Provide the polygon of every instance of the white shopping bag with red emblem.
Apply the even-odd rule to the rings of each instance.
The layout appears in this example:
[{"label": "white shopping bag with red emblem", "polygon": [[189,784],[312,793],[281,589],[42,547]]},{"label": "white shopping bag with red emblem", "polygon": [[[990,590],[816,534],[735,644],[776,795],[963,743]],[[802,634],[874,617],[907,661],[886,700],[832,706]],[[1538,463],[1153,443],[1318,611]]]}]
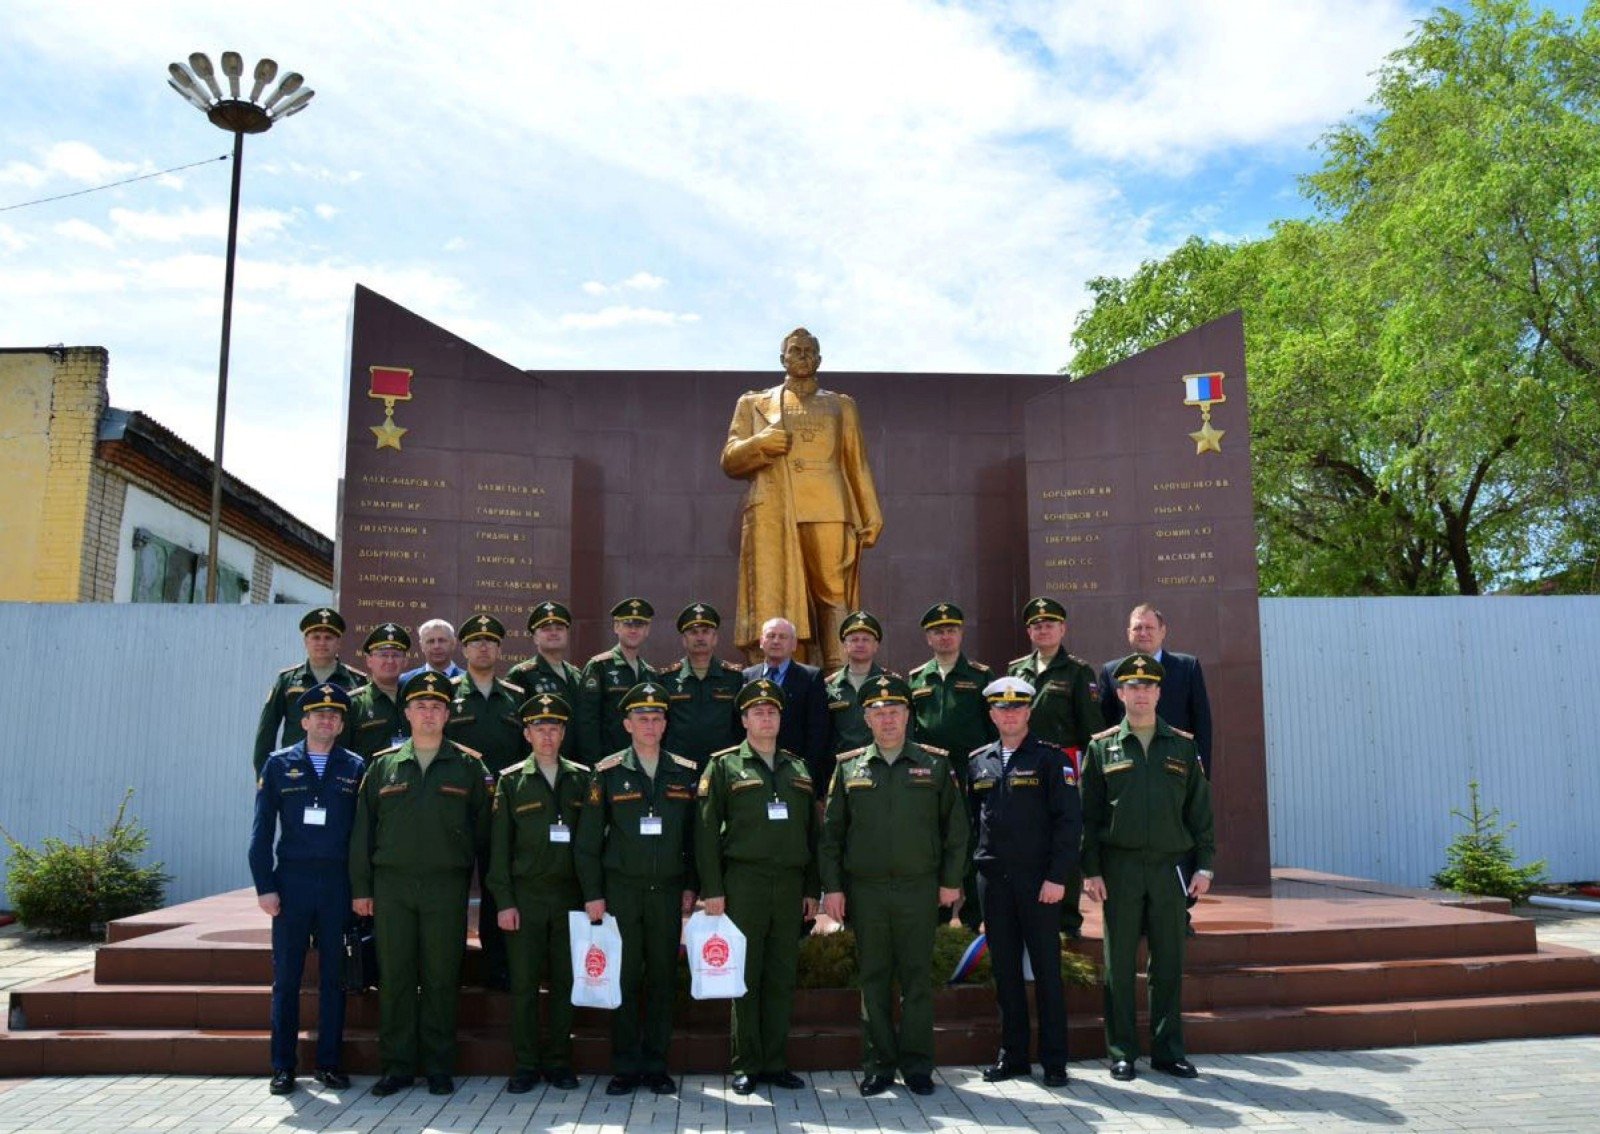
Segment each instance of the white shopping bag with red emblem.
[{"label": "white shopping bag with red emblem", "polygon": [[592,924],[584,911],[570,911],[569,924],[573,977],[571,999],[573,1006],[612,1009],[620,1007],[622,997],[621,980],[622,940],[615,917],[606,913],[600,924]]},{"label": "white shopping bag with red emblem", "polygon": [[713,916],[697,910],[688,921],[683,935],[691,974],[691,996],[697,1000],[738,998],[746,994],[744,971],[747,939],[728,916]]}]

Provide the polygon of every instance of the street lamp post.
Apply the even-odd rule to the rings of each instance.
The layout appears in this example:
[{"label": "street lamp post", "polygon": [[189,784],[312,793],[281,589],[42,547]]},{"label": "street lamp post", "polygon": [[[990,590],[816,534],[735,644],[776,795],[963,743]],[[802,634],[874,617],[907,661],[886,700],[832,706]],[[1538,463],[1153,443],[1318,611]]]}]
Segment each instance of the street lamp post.
[{"label": "street lamp post", "polygon": [[242,57],[232,50],[221,55],[221,70],[229,89],[225,96],[209,57],[201,52],[190,54],[187,67],[178,62],[169,65],[169,85],[189,103],[206,114],[211,123],[234,134],[234,140],[215,425],[211,507],[208,538],[206,603],[216,603],[219,572],[219,540],[223,492],[223,453],[234,281],[244,135],[267,132],[275,122],[305,109],[315,92],[303,88],[304,78],[296,72],[286,75],[264,101],[259,101],[264,90],[277,76],[278,64],[269,58],[260,59],[253,72],[253,86],[247,98],[241,95]]}]

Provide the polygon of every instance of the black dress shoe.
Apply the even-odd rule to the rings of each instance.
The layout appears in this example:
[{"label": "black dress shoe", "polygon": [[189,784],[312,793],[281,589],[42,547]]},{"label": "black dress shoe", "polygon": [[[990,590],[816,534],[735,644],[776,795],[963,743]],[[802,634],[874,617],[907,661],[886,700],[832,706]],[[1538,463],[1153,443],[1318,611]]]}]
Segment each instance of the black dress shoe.
[{"label": "black dress shoe", "polygon": [[508,1094],[524,1094],[530,1092],[538,1082],[540,1077],[536,1071],[517,1070],[509,1079],[506,1088]]},{"label": "black dress shoe", "polygon": [[1029,1077],[1032,1068],[1027,1064],[1013,1064],[997,1063],[983,1069],[982,1074],[983,1081],[993,1083],[1000,1082],[1016,1078],[1024,1078]]},{"label": "black dress shoe", "polygon": [[639,1084],[640,1076],[633,1074],[617,1074],[612,1077],[606,1087],[606,1094],[612,1096],[621,1096],[633,1093]]},{"label": "black dress shoe", "polygon": [[1111,1077],[1115,1080],[1127,1082],[1135,1079],[1137,1074],[1135,1064],[1128,1060],[1115,1060],[1110,1067]]},{"label": "black dress shoe", "polygon": [[570,1090],[576,1088],[579,1084],[579,1080],[572,1070],[567,1068],[546,1071],[546,1078],[550,1085],[560,1090]]},{"label": "black dress shoe", "polygon": [[400,1090],[411,1087],[414,1080],[411,1076],[383,1075],[372,1087],[370,1093],[377,1097],[384,1097],[395,1094]]},{"label": "black dress shoe", "polygon": [[452,1094],[455,1088],[452,1078],[448,1075],[436,1073],[427,1075],[427,1088],[430,1095],[442,1096]]},{"label": "black dress shoe", "polygon": [[883,1093],[894,1085],[894,1076],[887,1074],[875,1074],[865,1077],[860,1084],[860,1094],[864,1097],[872,1097]]},{"label": "black dress shoe", "polygon": [[279,1070],[273,1073],[269,1085],[269,1092],[275,1095],[286,1095],[292,1093],[296,1088],[295,1077],[291,1071]]},{"label": "black dress shoe", "polygon": [[653,1072],[643,1075],[643,1083],[652,1093],[660,1095],[676,1094],[677,1086],[675,1080],[665,1072]]},{"label": "black dress shoe", "polygon": [[758,1080],[784,1090],[796,1090],[803,1089],[806,1085],[805,1080],[797,1074],[788,1070],[768,1072],[758,1076]]},{"label": "black dress shoe", "polygon": [[348,1075],[333,1069],[318,1068],[314,1073],[313,1077],[316,1082],[332,1089],[346,1089],[350,1087],[351,1081]]},{"label": "black dress shoe", "polygon": [[930,1074],[924,1073],[906,1074],[905,1082],[908,1089],[914,1094],[921,1096],[931,1095],[935,1089],[935,1084]]},{"label": "black dress shoe", "polygon": [[1175,1077],[1186,1079],[1193,1079],[1198,1077],[1199,1073],[1196,1067],[1184,1058],[1180,1058],[1173,1060],[1151,1060],[1152,1069]]},{"label": "black dress shoe", "polygon": [[1043,1082],[1046,1087],[1059,1087],[1066,1086],[1069,1082],[1069,1076],[1067,1070],[1063,1067],[1045,1068]]},{"label": "black dress shoe", "polygon": [[756,1084],[754,1079],[748,1074],[741,1073],[733,1077],[731,1084],[733,1092],[738,1095],[747,1096],[754,1092]]}]

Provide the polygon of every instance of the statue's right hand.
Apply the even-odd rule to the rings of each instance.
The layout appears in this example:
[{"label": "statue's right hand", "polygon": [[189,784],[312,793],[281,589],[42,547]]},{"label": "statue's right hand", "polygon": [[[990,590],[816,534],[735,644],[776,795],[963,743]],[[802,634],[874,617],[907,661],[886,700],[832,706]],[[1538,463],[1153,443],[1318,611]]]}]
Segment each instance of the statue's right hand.
[{"label": "statue's right hand", "polygon": [[775,457],[785,455],[791,447],[791,436],[788,430],[775,426],[769,426],[756,435],[759,450],[764,456]]}]

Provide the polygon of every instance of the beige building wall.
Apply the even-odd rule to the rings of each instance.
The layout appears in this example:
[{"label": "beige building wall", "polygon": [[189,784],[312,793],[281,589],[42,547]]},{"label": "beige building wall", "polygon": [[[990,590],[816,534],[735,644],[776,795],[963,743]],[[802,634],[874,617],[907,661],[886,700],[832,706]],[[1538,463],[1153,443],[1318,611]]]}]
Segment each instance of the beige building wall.
[{"label": "beige building wall", "polygon": [[0,481],[9,487],[0,500],[0,601],[78,602],[85,591],[84,546],[98,424],[106,403],[107,352],[101,347],[78,347],[0,352]]}]

